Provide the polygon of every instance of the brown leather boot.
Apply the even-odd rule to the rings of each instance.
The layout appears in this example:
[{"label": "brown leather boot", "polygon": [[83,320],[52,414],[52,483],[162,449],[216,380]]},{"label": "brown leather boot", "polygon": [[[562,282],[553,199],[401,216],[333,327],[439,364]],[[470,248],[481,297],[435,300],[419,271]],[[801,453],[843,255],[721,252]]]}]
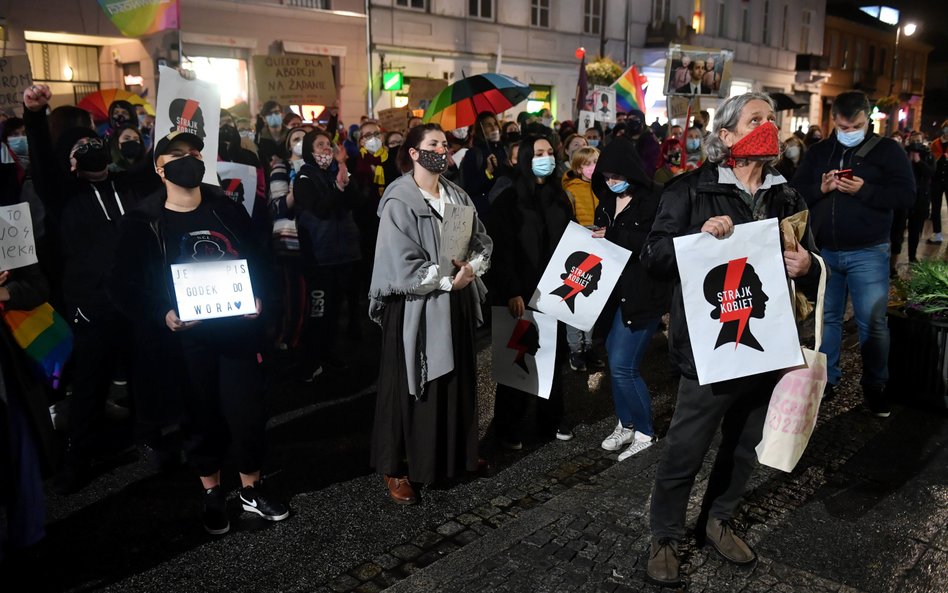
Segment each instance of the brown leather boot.
[{"label": "brown leather boot", "polygon": [[730,522],[711,517],[708,521],[706,527],[706,542],[711,544],[725,559],[739,565],[752,564],[756,559],[756,555],[742,539],[733,533]]},{"label": "brown leather boot", "polygon": [[414,490],[407,476],[393,476],[385,475],[384,480],[389,492],[389,494],[393,501],[400,504],[415,504],[417,500]]},{"label": "brown leather boot", "polygon": [[651,547],[646,572],[648,579],[657,584],[665,586],[675,586],[680,584],[680,562],[678,556],[677,541],[666,538],[657,539],[653,538],[651,542]]}]

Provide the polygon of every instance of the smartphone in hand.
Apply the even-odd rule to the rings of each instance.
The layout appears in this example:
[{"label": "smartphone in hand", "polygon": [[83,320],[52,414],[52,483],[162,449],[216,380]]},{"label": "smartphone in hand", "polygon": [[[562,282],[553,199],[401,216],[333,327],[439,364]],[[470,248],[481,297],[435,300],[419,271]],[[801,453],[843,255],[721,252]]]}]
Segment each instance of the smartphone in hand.
[{"label": "smartphone in hand", "polygon": [[853,179],[853,173],[852,169],[843,169],[836,172],[835,175],[838,179],[847,179],[849,180]]}]

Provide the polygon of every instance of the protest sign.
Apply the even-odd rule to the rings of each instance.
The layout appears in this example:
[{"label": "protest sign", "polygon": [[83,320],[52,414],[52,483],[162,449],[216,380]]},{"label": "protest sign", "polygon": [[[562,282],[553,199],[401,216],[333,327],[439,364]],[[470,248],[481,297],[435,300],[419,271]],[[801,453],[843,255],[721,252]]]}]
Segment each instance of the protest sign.
[{"label": "protest sign", "polygon": [[218,162],[217,167],[220,180],[220,186],[228,196],[247,210],[248,214],[252,216],[256,195],[257,179],[257,170],[253,166],[229,162]]},{"label": "protest sign", "polygon": [[220,95],[216,85],[200,80],[187,80],[174,69],[160,66],[159,70],[160,78],[157,97],[155,131],[155,140],[175,131],[189,132],[202,138],[205,143],[202,152],[205,168],[204,183],[217,185],[218,134],[220,115]]},{"label": "protest sign", "polygon": [[614,88],[597,86],[594,91],[593,96],[593,109],[596,121],[604,123],[616,123],[616,92]]},{"label": "protest sign", "polygon": [[333,105],[337,98],[335,82],[332,69],[332,59],[326,56],[299,54],[287,54],[268,56],[253,56],[254,73],[259,101],[273,100],[283,105]]},{"label": "protest sign", "polygon": [[255,300],[247,260],[224,260],[170,265],[177,306],[178,317],[183,321],[189,321],[256,314]]},{"label": "protest sign", "polygon": [[412,77],[409,84],[409,108],[416,109],[426,110],[432,101],[447,85],[447,81],[443,79],[421,78]]},{"label": "protest sign", "polygon": [[803,361],[780,244],[777,220],[773,219],[736,225],[731,236],[720,240],[707,233],[699,233],[674,238],[674,242],[686,318],[699,381],[702,385],[800,365]]},{"label": "protest sign", "polygon": [[451,260],[466,261],[475,218],[475,209],[471,206],[445,203],[443,217],[440,246],[440,252],[439,267],[443,274],[455,268]]},{"label": "protest sign", "polygon": [[23,91],[32,85],[31,65],[28,56],[23,55],[0,57],[0,111],[13,110],[18,116],[22,116],[23,102]]},{"label": "protest sign", "polygon": [[492,307],[492,378],[499,383],[549,400],[552,387],[556,356],[557,322],[555,318],[540,313],[527,310],[520,319],[514,318],[506,307]]},{"label": "protest sign", "polygon": [[400,132],[404,134],[407,130],[408,123],[409,119],[412,114],[408,108],[404,107],[400,108],[391,108],[378,111],[379,117],[379,126],[387,132],[396,131]]},{"label": "protest sign", "polygon": [[605,239],[592,237],[592,231],[572,221],[565,231],[548,265],[530,302],[530,306],[580,330],[587,331],[591,330],[613,290],[630,257],[631,252]]},{"label": "protest sign", "polygon": [[584,134],[586,130],[595,127],[596,117],[594,111],[580,111],[578,119],[578,134]]},{"label": "protest sign", "polygon": [[31,215],[28,203],[25,202],[8,206],[0,207],[0,270],[6,271],[38,263],[35,245]]}]

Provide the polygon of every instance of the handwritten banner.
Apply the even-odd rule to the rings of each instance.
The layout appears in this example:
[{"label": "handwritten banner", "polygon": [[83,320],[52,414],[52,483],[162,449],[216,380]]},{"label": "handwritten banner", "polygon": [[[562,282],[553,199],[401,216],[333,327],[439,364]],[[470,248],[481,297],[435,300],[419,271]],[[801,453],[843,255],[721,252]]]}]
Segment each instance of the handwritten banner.
[{"label": "handwritten banner", "polygon": [[403,133],[407,132],[407,126],[411,111],[407,108],[391,108],[382,110],[378,112],[379,116],[379,124],[386,132],[397,131]]},{"label": "handwritten banner", "polygon": [[22,115],[23,103],[23,92],[32,85],[31,67],[28,56],[23,55],[0,58],[0,111],[13,110],[18,116]]},{"label": "handwritten banner", "polygon": [[287,54],[270,56],[253,56],[254,72],[259,101],[274,100],[284,105],[297,104],[332,105],[337,99],[335,82],[332,69],[331,57],[299,54]]},{"label": "handwritten banner", "polygon": [[444,209],[441,238],[439,267],[444,276],[447,271],[455,269],[452,260],[464,261],[468,258],[470,240],[472,235],[475,216],[475,210],[472,206],[444,203]]},{"label": "handwritten banner", "polygon": [[255,301],[247,259],[181,264],[171,264],[171,269],[174,289],[178,307],[178,316],[183,321],[189,321],[256,314]]},{"label": "handwritten banner", "polygon": [[0,208],[0,270],[10,270],[38,263],[36,252],[32,221],[28,203],[26,202]]},{"label": "handwritten banner", "polygon": [[447,81],[443,79],[421,78],[412,77],[410,81],[408,94],[409,106],[413,109],[419,109],[426,110],[437,94],[447,86]]}]

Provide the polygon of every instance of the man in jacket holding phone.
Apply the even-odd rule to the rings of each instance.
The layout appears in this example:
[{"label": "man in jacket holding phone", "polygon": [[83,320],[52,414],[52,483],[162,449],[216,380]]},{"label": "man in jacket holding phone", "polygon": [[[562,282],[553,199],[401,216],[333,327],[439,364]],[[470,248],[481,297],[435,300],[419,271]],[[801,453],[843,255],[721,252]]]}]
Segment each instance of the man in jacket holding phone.
[{"label": "man in jacket holding phone", "polygon": [[869,130],[870,103],[862,91],[847,91],[836,97],[832,107],[834,134],[808,150],[791,183],[805,198],[811,213],[811,222],[817,245],[831,271],[826,293],[825,332],[821,349],[828,357],[828,383],[824,397],[832,397],[841,376],[839,362],[843,319],[847,296],[851,294],[859,335],[863,367],[862,386],[865,404],[875,416],[888,417],[890,412],[885,392],[888,374],[889,335],[886,318],[889,283],[890,232],[894,210],[912,207],[915,199],[915,180],[906,154],[895,141],[877,135]]}]

